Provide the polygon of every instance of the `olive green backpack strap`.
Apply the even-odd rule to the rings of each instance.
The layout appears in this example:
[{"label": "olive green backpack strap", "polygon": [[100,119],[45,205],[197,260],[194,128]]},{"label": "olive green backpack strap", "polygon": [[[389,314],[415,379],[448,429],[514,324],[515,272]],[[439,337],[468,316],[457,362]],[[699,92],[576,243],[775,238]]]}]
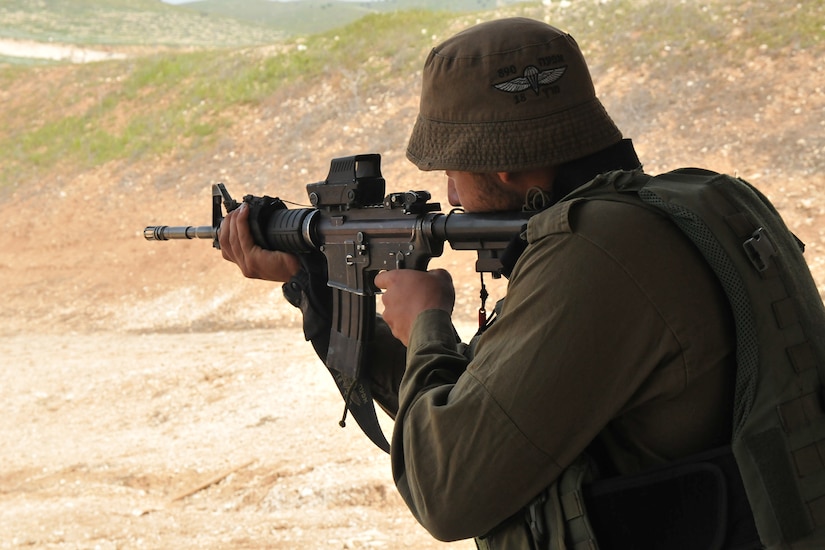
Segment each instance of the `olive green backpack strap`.
[{"label": "olive green backpack strap", "polygon": [[825,377],[825,307],[802,254],[804,246],[788,229],[769,199],[744,180],[699,169],[683,169],[652,177],[636,172],[614,172],[599,178],[569,198],[604,198],[632,202],[634,194],[669,217],[699,249],[723,286],[732,308],[737,337],[737,364],[732,445],[761,540],[767,548],[825,548],[825,414],[823,384]]},{"label": "olive green backpack strap", "polygon": [[[617,171],[602,175],[563,198],[567,201],[608,200],[630,203],[655,211],[671,219],[695,245],[715,273],[728,298],[736,328],[736,355],[737,367],[733,414],[732,450],[762,544],[769,549],[802,550],[825,547],[825,327],[825,307],[803,255],[804,245],[791,233],[770,201],[749,183],[735,177],[699,169],[682,169],[653,177],[638,171]],[[573,487],[581,485],[579,463],[575,463],[545,492],[548,499],[546,522],[555,536],[546,547],[596,548],[587,514],[578,515]],[[558,538],[561,531],[567,531],[567,541]]]}]

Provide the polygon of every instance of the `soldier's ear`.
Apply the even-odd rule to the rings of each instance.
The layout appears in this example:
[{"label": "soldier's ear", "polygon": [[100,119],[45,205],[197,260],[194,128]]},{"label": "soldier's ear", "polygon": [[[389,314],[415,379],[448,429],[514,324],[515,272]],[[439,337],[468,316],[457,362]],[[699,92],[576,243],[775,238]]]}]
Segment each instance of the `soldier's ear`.
[{"label": "soldier's ear", "polygon": [[534,178],[532,172],[496,172],[496,175],[505,187],[517,190],[526,191],[527,188],[534,186],[533,182]]},{"label": "soldier's ear", "polygon": [[518,178],[517,173],[511,172],[495,172],[500,181],[508,185],[513,185],[518,182]]},{"label": "soldier's ear", "polygon": [[533,187],[537,187],[548,191],[552,186],[556,173],[556,167],[546,167],[537,169],[514,172],[495,172],[501,182],[510,187],[517,187],[525,191]]}]

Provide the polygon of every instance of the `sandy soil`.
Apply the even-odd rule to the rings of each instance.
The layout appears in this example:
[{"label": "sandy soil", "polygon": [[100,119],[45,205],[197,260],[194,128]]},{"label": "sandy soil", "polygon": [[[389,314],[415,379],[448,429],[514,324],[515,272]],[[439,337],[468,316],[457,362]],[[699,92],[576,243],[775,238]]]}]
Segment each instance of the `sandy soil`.
[{"label": "sandy soil", "polygon": [[[325,370],[312,361],[307,345],[296,345],[295,329],[181,334],[117,333],[0,336],[0,351],[7,375],[2,387],[3,413],[0,424],[4,447],[0,456],[0,548],[442,548],[414,521],[394,490],[387,456],[359,435],[356,425],[343,430],[336,423],[343,409]],[[465,542],[451,547],[470,548],[475,546]]]}]

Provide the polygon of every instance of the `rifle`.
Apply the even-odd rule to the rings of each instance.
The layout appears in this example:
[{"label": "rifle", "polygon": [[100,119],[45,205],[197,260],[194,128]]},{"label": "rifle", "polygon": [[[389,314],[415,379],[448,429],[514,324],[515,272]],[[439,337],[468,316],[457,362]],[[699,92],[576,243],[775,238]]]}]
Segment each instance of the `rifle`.
[{"label": "rifle", "polygon": [[[380,169],[380,154],[362,154],[332,160],[327,180],[306,185],[311,208],[288,208],[280,198],[247,196],[242,199],[250,207],[249,224],[254,241],[262,248],[300,254],[322,252],[327,262],[328,284],[332,289],[332,326],[326,364],[345,399],[345,417],[348,409],[366,434],[377,446],[388,452],[389,446],[378,425],[368,383],[364,383],[363,369],[365,345],[373,335],[376,313],[374,276],[382,270],[409,268],[425,270],[431,258],[442,255],[445,241],[455,250],[473,250],[477,252],[476,271],[500,278],[502,269],[500,257],[512,239],[520,233],[532,212],[472,214],[454,210],[447,213],[440,212],[440,203],[430,203],[431,195],[426,191],[395,192],[385,195],[385,182]],[[218,236],[223,217],[222,206],[229,212],[240,206],[221,183],[212,186],[212,226],[147,226],[143,232],[146,240],[193,239],[212,239],[214,248],[220,248]]]}]

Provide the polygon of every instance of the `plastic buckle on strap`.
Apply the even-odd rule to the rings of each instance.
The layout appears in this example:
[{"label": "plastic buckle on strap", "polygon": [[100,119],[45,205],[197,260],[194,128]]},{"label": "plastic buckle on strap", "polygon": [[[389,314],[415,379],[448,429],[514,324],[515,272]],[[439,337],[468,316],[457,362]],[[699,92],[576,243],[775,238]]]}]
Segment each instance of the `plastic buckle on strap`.
[{"label": "plastic buckle on strap", "polygon": [[768,259],[776,254],[775,248],[762,227],[760,227],[752,234],[750,238],[743,243],[743,247],[750,261],[759,272],[764,272],[769,268]]},{"label": "plastic buckle on strap", "polygon": [[546,523],[543,515],[542,508],[547,499],[547,492],[543,492],[532,501],[531,501],[527,508],[526,515],[526,520],[533,538],[536,544],[541,544],[547,539],[548,533]]}]

